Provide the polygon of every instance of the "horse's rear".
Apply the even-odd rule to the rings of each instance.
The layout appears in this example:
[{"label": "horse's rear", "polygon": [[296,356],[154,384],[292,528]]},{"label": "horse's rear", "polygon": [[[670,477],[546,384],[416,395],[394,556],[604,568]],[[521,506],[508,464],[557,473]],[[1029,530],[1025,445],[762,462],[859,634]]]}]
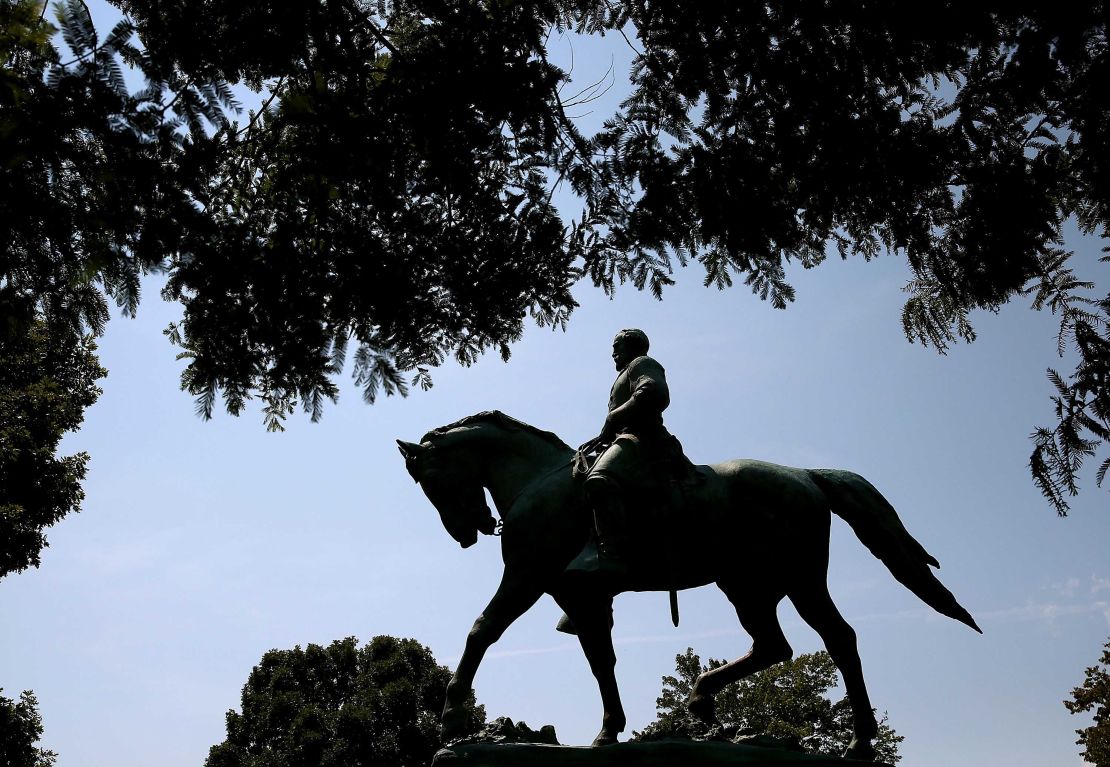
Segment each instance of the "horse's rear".
[{"label": "horse's rear", "polygon": [[685,482],[642,503],[631,503],[627,524],[632,540],[629,554],[631,574],[626,590],[644,591],[691,588],[717,582],[765,582],[786,583],[800,576],[824,575],[828,554],[829,513],[827,499],[805,470],[758,461],[740,459],[697,468],[698,482]]}]

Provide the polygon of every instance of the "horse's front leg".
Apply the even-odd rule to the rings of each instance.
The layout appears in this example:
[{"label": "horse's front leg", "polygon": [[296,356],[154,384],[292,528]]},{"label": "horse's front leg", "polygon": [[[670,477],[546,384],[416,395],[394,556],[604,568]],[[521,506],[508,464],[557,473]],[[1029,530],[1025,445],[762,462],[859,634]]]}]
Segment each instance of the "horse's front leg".
[{"label": "horse's front leg", "polygon": [[485,609],[475,621],[468,635],[462,657],[448,686],[445,705],[441,719],[441,728],[444,739],[449,740],[460,735],[467,718],[463,705],[472,688],[474,677],[487,649],[501,637],[504,632],[514,621],[535,604],[543,592],[539,578],[528,573],[512,572],[507,568],[498,589]]}]

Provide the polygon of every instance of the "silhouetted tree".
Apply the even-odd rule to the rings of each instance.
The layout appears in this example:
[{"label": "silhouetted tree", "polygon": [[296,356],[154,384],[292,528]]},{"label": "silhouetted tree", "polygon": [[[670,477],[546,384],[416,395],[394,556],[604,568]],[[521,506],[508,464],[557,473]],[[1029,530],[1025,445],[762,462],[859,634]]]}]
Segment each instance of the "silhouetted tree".
[{"label": "silhouetted tree", "polygon": [[87,470],[88,454],[55,455],[62,436],[79,428],[86,408],[93,404],[101,393],[95,382],[106,374],[98,363],[91,337],[78,335],[67,325],[53,326],[40,320],[18,323],[16,328],[0,328],[0,577],[40,564],[40,551],[48,545],[43,531],[70,513],[78,511],[84,495],[81,485]]},{"label": "silhouetted tree", "polygon": [[[939,349],[975,337],[969,316],[1022,296],[1060,316],[1059,350],[1074,355],[1075,371],[1052,375],[1057,423],[1033,433],[1032,476],[1059,513],[1065,514],[1082,466],[1110,439],[1110,300],[1076,277],[1060,237],[1065,220],[1075,218],[1084,232],[1105,236],[1110,222],[1110,114],[1106,0],[1055,6],[1025,2],[958,3],[941,0],[907,9],[895,1],[704,4],[586,0],[493,3],[482,0],[325,0],[297,3],[114,0],[132,19],[143,49],[131,46],[129,22],[98,45],[71,2],[59,22],[81,54],[69,68],[41,58],[24,68],[43,82],[6,108],[20,121],[58,81],[103,96],[104,110],[113,157],[138,159],[106,166],[118,204],[86,197],[89,177],[71,173],[72,196],[46,194],[52,174],[30,173],[31,192],[80,223],[76,208],[113,217],[100,238],[48,240],[46,268],[27,256],[28,274],[0,276],[39,292],[38,273],[96,276],[110,295],[130,307],[137,273],[155,267],[169,271],[166,295],[184,304],[184,320],[167,331],[188,360],[182,382],[208,416],[220,394],[233,414],[257,395],[272,430],[298,405],[318,418],[347,362],[366,399],[431,384],[430,370],[451,355],[466,365],[490,347],[506,356],[530,314],[541,324],[563,326],[574,306],[570,287],[583,278],[609,292],[624,281],[661,295],[679,265],[701,263],[707,284],[723,288],[738,279],[780,308],[793,299],[785,264],[818,265],[832,246],[842,257],[904,253],[914,272],[902,321],[908,338]],[[636,47],[629,96],[596,136],[584,136],[567,115],[566,73],[549,62],[544,44],[552,30],[623,35]],[[265,107],[240,126],[223,116],[233,105],[226,82],[242,82],[265,94]],[[18,155],[8,168],[46,168],[76,133],[61,129],[55,142]],[[124,100],[113,70],[116,55],[141,67],[152,86]],[[583,212],[565,227],[549,196],[562,181],[578,196]],[[167,110],[181,117],[167,127],[152,119]]]},{"label": "silhouetted tree", "polygon": [[[132,314],[139,300],[139,276],[164,265],[181,229],[194,227],[201,214],[195,203],[196,183],[213,177],[204,150],[210,140],[202,122],[227,123],[221,108],[235,106],[225,84],[208,85],[156,67],[133,43],[132,25],[125,20],[100,39],[83,2],[71,0],[56,7],[57,27],[42,20],[46,10],[38,1],[0,2],[0,290],[0,576],[38,565],[46,528],[79,508],[88,455],[54,456],[62,435],[80,426],[84,411],[101,393],[94,381],[103,376],[90,335],[100,335],[109,316],[108,298]],[[146,75],[146,87],[129,93],[122,74],[126,62]],[[70,51],[63,58],[51,40],[57,30]]]},{"label": "silhouetted tree", "polygon": [[1082,756],[1085,761],[1097,767],[1110,767],[1110,640],[1104,647],[1098,664],[1086,669],[1084,683],[1072,691],[1072,698],[1063,702],[1072,714],[1093,712],[1093,724],[1089,727],[1076,731],[1079,736],[1077,744],[1083,746]]},{"label": "silhouetted tree", "polygon": [[56,753],[36,746],[42,735],[43,729],[36,699],[32,692],[24,691],[20,696],[18,702],[0,695],[0,763],[6,767],[53,767],[56,759]]},{"label": "silhouetted tree", "polygon": [[[716,697],[716,712],[721,724],[737,735],[765,735],[797,744],[807,752],[840,756],[853,738],[851,709],[846,697],[834,703],[825,695],[838,684],[837,668],[828,653],[821,651],[800,656],[757,673],[724,688]],[[699,674],[722,665],[724,661],[710,659],[707,666],[702,664],[699,656],[689,647],[686,653],[676,656],[676,676],[663,676],[663,689],[657,701],[657,719],[643,731],[634,734],[633,740],[651,740],[682,735],[705,735],[709,728],[689,715],[686,700]],[[878,761],[894,764],[899,761],[898,747],[903,739],[887,723],[883,715],[874,744]]]},{"label": "silhouetted tree", "polygon": [[[101,40],[83,3],[73,0],[56,6],[57,27],[40,18],[40,3],[30,0],[0,4],[0,136],[4,182],[0,187],[0,286],[6,294],[5,310],[21,301],[33,304],[36,315],[52,326],[66,324],[101,334],[108,317],[108,296],[132,314],[139,300],[139,278],[146,271],[163,267],[170,252],[180,251],[180,231],[200,226],[201,214],[195,203],[196,187],[211,181],[213,171],[204,155],[209,146],[204,121],[226,126],[223,108],[236,106],[225,84],[206,84],[157,65],[134,44],[131,22],[121,21]],[[131,94],[122,77],[124,64],[137,68],[146,79],[145,87]],[[50,40],[59,31],[69,50],[64,58]]]},{"label": "silhouetted tree", "polygon": [[[278,764],[302,767],[426,767],[442,744],[437,726],[451,672],[436,663],[429,650],[413,640],[379,635],[360,648],[353,637],[336,641],[325,647],[310,643],[305,649],[271,650],[252,671],[242,693],[241,713],[227,712],[227,739],[211,749],[205,767],[271,767]],[[475,733],[485,724],[485,708],[475,704],[472,697],[467,706],[471,716],[467,732]]]}]

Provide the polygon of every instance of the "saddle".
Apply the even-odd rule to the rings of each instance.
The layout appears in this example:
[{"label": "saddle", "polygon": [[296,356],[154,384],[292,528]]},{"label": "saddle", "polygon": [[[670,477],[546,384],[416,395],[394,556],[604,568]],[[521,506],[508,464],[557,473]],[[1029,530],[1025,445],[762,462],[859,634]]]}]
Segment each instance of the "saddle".
[{"label": "saddle", "polygon": [[[633,519],[626,519],[629,546],[625,552],[630,570],[622,581],[635,582],[641,579],[646,569],[665,570],[667,578],[672,575],[672,557],[666,549],[669,541],[675,540],[674,528],[684,523],[681,512],[685,509],[689,494],[707,480],[707,474],[702,471],[685,455],[677,438],[671,436],[661,451],[657,450],[641,473],[641,482],[626,490],[625,505],[638,509]],[[590,533],[581,552],[574,558],[570,567],[578,576],[601,572],[597,538],[591,522]],[[571,475],[583,484],[597,457],[576,452]],[[564,614],[557,623],[556,630],[572,635],[578,633],[570,619]],[[670,612],[673,625],[678,626],[678,611],[677,594],[672,584],[670,591]],[[599,588],[613,588],[614,582],[597,583]],[[585,507],[584,492],[581,503]]]},{"label": "saddle", "polygon": [[[686,456],[679,440],[670,434],[661,443],[648,452],[640,481],[644,490],[657,492],[668,488],[680,490],[698,486],[704,482],[705,478],[698,470],[696,465]],[[577,450],[572,467],[572,475],[576,480],[585,481],[599,455],[589,455]],[[617,441],[640,441],[635,437],[629,435],[620,435]]]},{"label": "saddle", "polygon": [[[677,438],[669,434],[667,439],[648,453],[644,465],[635,477],[622,486],[626,511],[626,536],[629,544],[627,554],[628,563],[632,570],[655,561],[660,542],[673,539],[676,526],[683,525],[683,511],[693,490],[703,484],[707,478],[685,454]],[[598,570],[597,540],[591,524],[591,532],[578,556],[573,559],[573,572],[588,573]],[[598,457],[576,452],[571,475],[583,484]],[[636,438],[625,435],[617,439],[628,440]]]}]

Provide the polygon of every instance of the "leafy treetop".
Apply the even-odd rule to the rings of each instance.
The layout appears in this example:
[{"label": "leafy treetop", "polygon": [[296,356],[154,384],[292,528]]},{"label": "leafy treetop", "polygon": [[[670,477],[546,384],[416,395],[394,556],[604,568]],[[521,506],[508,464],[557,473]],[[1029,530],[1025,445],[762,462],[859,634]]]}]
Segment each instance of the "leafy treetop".
[{"label": "leafy treetop", "polygon": [[[442,744],[439,734],[439,718],[451,672],[436,663],[429,650],[413,640],[379,635],[360,648],[355,637],[335,641],[326,647],[313,644],[288,650],[270,650],[251,672],[242,693],[241,712],[227,712],[227,738],[213,747],[205,763],[206,767],[269,767],[278,763],[306,767],[426,767]],[[471,698],[466,706],[471,718],[465,731],[474,735],[485,723],[485,710]]]},{"label": "leafy treetop", "polygon": [[[42,300],[58,295],[74,316],[95,324],[101,291],[132,308],[143,270],[167,271],[166,296],[184,304],[184,319],[168,331],[187,361],[182,381],[208,416],[220,395],[233,414],[260,396],[270,429],[300,405],[316,419],[337,390],[334,378],[348,366],[368,399],[431,384],[430,369],[451,355],[466,365],[490,348],[506,356],[529,314],[541,324],[562,326],[575,306],[569,288],[584,278],[608,292],[624,281],[661,295],[679,266],[698,261],[706,284],[724,288],[738,279],[778,307],[793,301],[786,265],[817,266],[832,249],[844,257],[902,253],[914,271],[902,321],[908,338],[939,349],[974,336],[970,315],[1023,296],[1060,317],[1059,349],[1077,360],[1071,374],[1054,373],[1056,426],[1035,431],[1032,476],[1058,512],[1066,513],[1084,463],[1110,440],[1110,301],[1076,275],[1060,231],[1072,217],[1087,234],[1105,237],[1110,223],[1110,117],[1106,0],[1047,7],[1033,2],[926,3],[910,14],[894,0],[702,4],[622,1],[330,0],[283,4],[113,0],[130,18],[100,42],[76,1],[67,0],[58,22],[76,58],[62,63],[33,24],[10,36],[3,120],[20,137],[6,163],[22,181],[0,208],[17,232],[0,265],[0,280]],[[635,47],[630,93],[596,136],[584,136],[566,114],[568,74],[547,60],[547,36],[565,29],[584,34],[620,33]],[[239,125],[229,83],[238,81],[265,93],[264,108]],[[549,198],[564,181],[579,198],[582,213],[565,225]],[[149,85],[132,95],[121,84],[119,60],[140,68]]]},{"label": "leafy treetop", "polygon": [[106,374],[95,356],[95,346],[90,337],[79,335],[66,325],[52,326],[38,319],[16,333],[0,327],[0,578],[39,564],[42,549],[48,545],[43,531],[71,512],[78,512],[84,493],[80,484],[86,474],[89,455],[56,456],[61,437],[80,428],[86,410],[102,393],[95,383]]},{"label": "leafy treetop", "polygon": [[[836,666],[828,652],[803,654],[725,687],[716,697],[716,713],[725,730],[737,736],[768,736],[791,743],[810,753],[840,756],[853,738],[851,709],[846,697],[834,703],[825,696],[838,682]],[[650,740],[679,736],[705,736],[709,727],[689,714],[685,703],[698,676],[705,671],[724,665],[724,661],[711,659],[705,666],[698,655],[689,647],[685,654],[676,655],[676,676],[663,676],[663,689],[657,701],[657,719],[642,731],[634,734],[633,740]],[[898,749],[902,739],[887,723],[883,716],[874,744],[877,761],[894,764],[900,760]]]},{"label": "leafy treetop", "polygon": [[35,746],[42,736],[43,728],[36,698],[30,691],[24,691],[17,702],[0,695],[0,762],[7,767],[53,767],[57,756],[55,752]]},{"label": "leafy treetop", "polygon": [[1079,736],[1077,744],[1083,746],[1082,759],[1096,767],[1110,767],[1110,640],[1104,647],[1098,664],[1086,669],[1084,683],[1073,690],[1071,699],[1063,701],[1065,706],[1073,714],[1093,712],[1093,725],[1076,731]]}]

